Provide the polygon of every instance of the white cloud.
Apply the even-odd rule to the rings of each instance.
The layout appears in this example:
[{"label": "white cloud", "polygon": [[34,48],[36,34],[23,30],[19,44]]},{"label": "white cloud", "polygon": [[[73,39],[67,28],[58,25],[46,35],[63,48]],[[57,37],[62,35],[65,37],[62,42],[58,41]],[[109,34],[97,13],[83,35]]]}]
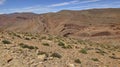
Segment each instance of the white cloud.
[{"label": "white cloud", "polygon": [[56,7],[68,5],[75,4],[87,3],[92,2],[96,2],[101,0],[88,0],[82,1],[78,0],[74,0],[72,1],[64,2],[62,3],[52,4],[47,7]]},{"label": "white cloud", "polygon": [[1,5],[7,0],[0,0],[0,5]]},{"label": "white cloud", "polygon": [[[61,10],[81,10],[85,9],[100,8],[116,8],[114,7],[120,8],[120,1],[115,1],[111,3],[109,2],[105,3],[107,2],[94,3],[102,0],[73,0],[71,1],[60,3],[53,4],[41,6],[39,5],[28,7],[19,8],[15,8],[11,9],[12,8],[4,9],[0,9],[0,14],[8,13],[21,12],[29,12],[40,13],[55,12]],[[3,5],[6,0],[0,0],[0,6],[2,3]],[[59,6],[66,6],[67,5],[69,6],[65,7],[59,8]],[[89,4],[85,5],[86,3],[91,3]],[[71,6],[72,5],[74,6]]]},{"label": "white cloud", "polygon": [[63,6],[76,3],[80,1],[78,0],[74,0],[72,1],[66,2],[54,4],[50,5],[50,7],[52,7]]},{"label": "white cloud", "polygon": [[96,2],[101,0],[86,0],[88,1],[79,2],[79,4],[81,3],[85,3]]},{"label": "white cloud", "polygon": [[[35,6],[22,8],[19,8],[7,9],[0,10],[0,12],[9,13],[20,12],[29,12],[42,13],[49,12],[51,9],[47,7],[39,6],[37,5]],[[9,11],[10,12],[8,12],[8,11]]]},{"label": "white cloud", "polygon": [[[4,13],[8,13],[21,12],[30,12],[41,13],[54,12],[65,9],[70,9],[81,8],[79,6],[75,7],[66,8],[62,7],[64,8],[53,8],[56,7],[68,5],[75,4],[81,4],[93,2],[102,1],[100,0],[83,0],[85,1],[81,0],[83,1],[79,0],[73,0],[71,1],[60,3],[53,4],[49,5],[43,6],[38,5],[29,7],[20,8],[6,9],[1,9],[0,11],[1,13],[0,14]],[[0,0],[0,2],[4,1],[6,0]],[[86,8],[87,8],[87,7],[86,6]]]},{"label": "white cloud", "polygon": [[[67,9],[80,10],[92,9],[105,8],[119,8],[120,6],[120,2],[114,2],[112,3],[95,3],[88,5],[84,5],[78,6],[68,7]],[[95,2],[98,0],[94,1]],[[101,0],[99,0],[99,1],[100,1]],[[117,6],[114,6],[115,5]]]}]

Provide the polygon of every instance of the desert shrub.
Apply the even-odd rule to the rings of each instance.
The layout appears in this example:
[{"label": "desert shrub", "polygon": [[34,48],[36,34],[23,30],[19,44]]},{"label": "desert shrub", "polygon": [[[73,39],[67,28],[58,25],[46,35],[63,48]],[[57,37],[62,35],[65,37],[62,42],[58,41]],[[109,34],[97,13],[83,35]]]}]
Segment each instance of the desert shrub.
[{"label": "desert shrub", "polygon": [[91,60],[96,61],[100,61],[96,58],[92,58]]},{"label": "desert shrub", "polygon": [[115,53],[112,53],[112,55],[115,55]]},{"label": "desert shrub", "polygon": [[25,40],[30,40],[30,38],[25,38]]},{"label": "desert shrub", "polygon": [[53,37],[49,35],[48,40],[53,40]]},{"label": "desert shrub", "polygon": [[35,37],[31,37],[31,39],[38,39]]},{"label": "desert shrub", "polygon": [[110,58],[115,59],[120,59],[120,57],[113,56],[109,56]]},{"label": "desert shrub", "polygon": [[23,38],[19,35],[18,34],[14,35],[19,38]]},{"label": "desert shrub", "polygon": [[18,44],[21,45],[19,46],[23,48],[34,49],[38,49],[38,47],[34,46],[30,46],[26,44],[22,43]]},{"label": "desert shrub", "polygon": [[78,40],[78,43],[82,44],[86,44],[84,40]]},{"label": "desert shrub", "polygon": [[5,44],[11,44],[11,42],[7,40],[3,40],[2,43]]},{"label": "desert shrub", "polygon": [[24,36],[33,36],[32,33],[30,33],[26,32],[25,34],[24,32]]},{"label": "desert shrub", "polygon": [[50,46],[49,43],[42,43],[42,45],[46,46]]},{"label": "desert shrub", "polygon": [[81,64],[81,63],[80,59],[75,59],[74,62],[80,64]]},{"label": "desert shrub", "polygon": [[49,55],[45,52],[40,51],[40,52],[37,53],[37,55],[41,55],[45,54],[47,58]]},{"label": "desert shrub", "polygon": [[62,48],[68,49],[72,49],[72,46],[70,45],[65,45],[67,46],[62,46]]},{"label": "desert shrub", "polygon": [[82,49],[78,52],[85,54],[87,54],[87,50],[86,49]]},{"label": "desert shrub", "polygon": [[23,38],[21,36],[15,33],[11,33],[12,35],[18,37],[19,38]]},{"label": "desert shrub", "polygon": [[45,52],[43,52],[41,51],[36,54],[38,55],[42,55],[47,53]]},{"label": "desert shrub", "polygon": [[60,41],[60,42],[57,44],[63,48],[67,49],[71,49],[73,47],[70,45],[64,45],[66,44]]},{"label": "desert shrub", "polygon": [[46,39],[46,36],[42,36],[41,39]]},{"label": "desert shrub", "polygon": [[96,49],[99,50],[95,52],[98,53],[102,55],[104,55],[106,52],[100,49]]},{"label": "desert shrub", "polygon": [[64,43],[60,41],[58,44],[60,46],[65,46],[65,43]]},{"label": "desert shrub", "polygon": [[62,56],[58,53],[53,53],[51,56],[51,57],[62,58]]}]

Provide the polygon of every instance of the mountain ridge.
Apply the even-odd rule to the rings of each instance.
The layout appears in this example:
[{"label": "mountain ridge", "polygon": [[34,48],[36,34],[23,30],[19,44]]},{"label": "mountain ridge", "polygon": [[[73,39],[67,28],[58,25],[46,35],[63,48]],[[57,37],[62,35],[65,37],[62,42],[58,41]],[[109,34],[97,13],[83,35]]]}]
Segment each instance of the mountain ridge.
[{"label": "mountain ridge", "polygon": [[[97,9],[81,10],[73,11],[75,10],[64,10],[54,13],[37,14],[33,13],[20,13],[6,14],[0,15],[0,29],[3,31],[27,32],[39,33],[52,34],[66,36],[72,35],[77,36],[91,36],[97,33],[96,32],[96,31],[100,32],[109,31],[114,34],[120,31],[117,31],[110,28],[114,28],[109,26],[114,25],[118,24],[119,25],[115,26],[119,28],[120,20],[120,8],[106,8],[101,9]],[[103,31],[101,30],[104,29]],[[84,35],[82,34],[85,33]],[[94,30],[95,29],[97,30]]]}]

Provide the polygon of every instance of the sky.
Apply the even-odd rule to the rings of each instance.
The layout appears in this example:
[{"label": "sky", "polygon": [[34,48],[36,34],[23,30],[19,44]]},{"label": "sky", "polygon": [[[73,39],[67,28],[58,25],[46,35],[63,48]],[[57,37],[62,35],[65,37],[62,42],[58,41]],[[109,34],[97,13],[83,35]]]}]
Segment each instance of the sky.
[{"label": "sky", "polygon": [[84,10],[88,9],[101,8],[120,8],[120,0],[0,0],[0,14],[5,14],[18,12],[22,13],[20,12],[31,12],[40,14],[43,13],[52,12],[56,12],[62,10]]}]

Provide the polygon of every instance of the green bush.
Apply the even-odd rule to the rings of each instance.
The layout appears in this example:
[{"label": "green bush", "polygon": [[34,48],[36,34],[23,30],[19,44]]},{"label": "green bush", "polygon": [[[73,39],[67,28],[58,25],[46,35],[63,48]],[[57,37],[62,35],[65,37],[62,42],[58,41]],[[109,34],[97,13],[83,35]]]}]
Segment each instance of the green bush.
[{"label": "green bush", "polygon": [[100,53],[102,55],[106,54],[106,52],[100,49],[96,49],[99,50],[95,52],[98,53]]},{"label": "green bush", "polygon": [[78,52],[85,54],[87,54],[87,50],[86,49],[82,49]]},{"label": "green bush", "polygon": [[92,58],[93,61],[100,61],[96,58]]},{"label": "green bush", "polygon": [[58,44],[60,46],[65,49],[71,49],[73,47],[70,45],[64,45],[66,44],[60,41]]},{"label": "green bush", "polygon": [[25,38],[25,40],[30,40],[30,38]]},{"label": "green bush", "polygon": [[68,49],[72,49],[72,46],[70,45],[65,45],[67,46],[62,46],[62,48]]},{"label": "green bush", "polygon": [[115,59],[120,59],[119,57],[113,56],[109,56],[110,58]]},{"label": "green bush", "polygon": [[2,43],[5,44],[11,44],[11,42],[7,40],[3,40]]},{"label": "green bush", "polygon": [[21,36],[16,33],[10,33],[19,38],[23,38]]},{"label": "green bush", "polygon": [[19,38],[23,38],[21,36],[16,34],[15,36]]},{"label": "green bush", "polygon": [[46,36],[42,36],[41,39],[46,39],[47,37]]},{"label": "green bush", "polygon": [[38,39],[35,37],[31,37],[31,39]]},{"label": "green bush", "polygon": [[51,57],[62,58],[62,56],[58,53],[53,53],[51,56]]},{"label": "green bush", "polygon": [[30,46],[26,44],[20,43],[20,45],[19,43],[20,47],[24,48],[33,49],[38,49],[38,47],[34,46]]},{"label": "green bush", "polygon": [[47,46],[51,46],[47,43],[42,43],[42,45]]},{"label": "green bush", "polygon": [[58,44],[60,46],[65,46],[65,43],[64,43],[60,41]]},{"label": "green bush", "polygon": [[86,44],[84,40],[78,40],[78,43],[82,44]]},{"label": "green bush", "polygon": [[49,35],[48,40],[53,40],[53,38],[54,37],[50,36]]},{"label": "green bush", "polygon": [[80,64],[81,64],[81,63],[80,59],[75,59],[75,61],[73,62]]}]

